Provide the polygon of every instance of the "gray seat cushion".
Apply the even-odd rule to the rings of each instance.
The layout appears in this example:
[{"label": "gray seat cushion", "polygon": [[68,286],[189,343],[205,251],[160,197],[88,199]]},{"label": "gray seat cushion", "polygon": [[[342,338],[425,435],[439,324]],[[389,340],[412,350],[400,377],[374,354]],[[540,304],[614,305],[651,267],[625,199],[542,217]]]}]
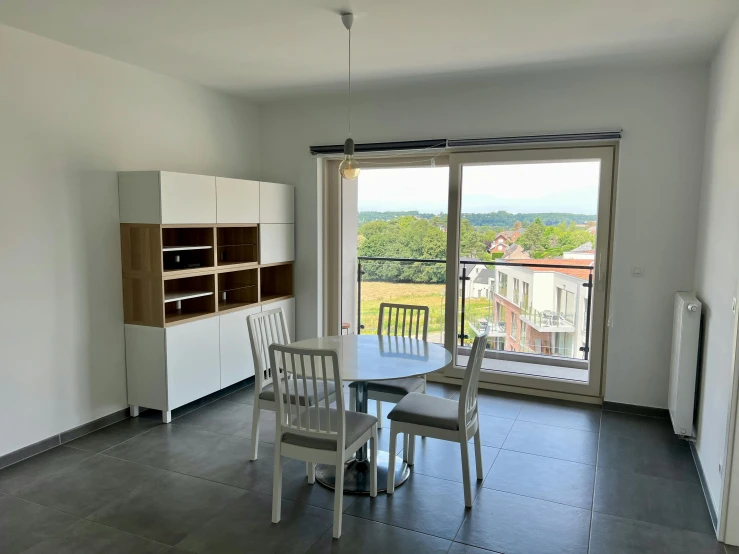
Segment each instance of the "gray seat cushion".
[{"label": "gray seat cushion", "polygon": [[405,396],[390,412],[387,417],[392,421],[396,421],[413,424],[449,430],[459,430],[458,413],[458,401],[417,393],[412,393]]},{"label": "gray seat cushion", "polygon": [[[374,416],[358,412],[345,411],[345,445],[349,445],[357,440],[378,421]],[[287,432],[283,436],[283,443],[323,450],[336,451],[338,441],[330,439],[307,437]],[[316,411],[320,412],[321,430],[328,430],[329,416],[332,431],[337,430],[339,414],[338,410],[312,407],[301,415],[301,421],[305,424],[308,419],[308,411],[312,422],[315,426]]]},{"label": "gray seat cushion", "polygon": [[407,378],[382,380],[368,382],[368,390],[371,392],[378,392],[403,396],[413,392],[418,392],[423,390],[425,382],[422,377],[411,377]]},{"label": "gray seat cushion", "polygon": [[[318,398],[314,399],[314,393],[311,381],[307,382],[308,394],[308,405],[314,405],[325,397],[323,383],[317,383]],[[275,397],[274,384],[270,383],[269,385],[265,386],[259,395],[259,399],[275,402]],[[300,380],[298,383],[298,398],[301,405],[306,405],[306,399],[304,396],[303,384]],[[294,385],[292,381],[289,381],[289,391],[291,404],[295,402],[294,393]],[[329,395],[333,394],[335,390],[335,386],[333,382],[327,382]]]}]

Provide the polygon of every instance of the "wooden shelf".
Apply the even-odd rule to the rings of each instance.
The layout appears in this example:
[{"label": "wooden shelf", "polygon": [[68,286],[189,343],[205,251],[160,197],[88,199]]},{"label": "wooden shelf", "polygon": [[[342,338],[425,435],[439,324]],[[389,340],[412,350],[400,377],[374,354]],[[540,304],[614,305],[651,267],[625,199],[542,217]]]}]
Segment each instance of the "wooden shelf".
[{"label": "wooden shelf", "polygon": [[248,269],[260,267],[257,262],[220,262],[217,268],[217,272],[227,272],[238,271],[242,269]]},{"label": "wooden shelf", "polygon": [[260,298],[261,302],[267,302],[293,297],[293,263],[286,263],[284,264],[272,265],[265,267],[260,267]]},{"label": "wooden shelf", "polygon": [[256,305],[259,300],[259,290],[258,286],[259,278],[259,270],[254,268],[235,271],[218,273],[218,304],[217,311],[231,310],[241,306]]},{"label": "wooden shelf", "polygon": [[186,300],[206,296],[212,295],[214,293],[211,291],[181,291],[175,292],[165,293],[164,300],[165,303]]},{"label": "wooden shelf", "polygon": [[217,314],[206,311],[202,311],[196,312],[176,312],[165,315],[165,326],[170,326],[179,323],[212,317]]},{"label": "wooden shelf", "polygon": [[255,226],[243,227],[236,226],[232,227],[219,227],[216,230],[217,241],[216,243],[217,249],[216,262],[217,266],[236,265],[258,262],[258,227]]},{"label": "wooden shelf", "polygon": [[262,295],[261,304],[267,304],[269,303],[287,299],[292,298],[292,294],[284,295],[275,294],[273,295]]},{"label": "wooden shelf", "polygon": [[207,245],[205,246],[181,246],[163,247],[162,251],[165,252],[188,251],[189,250],[203,250],[212,249],[212,246]]}]

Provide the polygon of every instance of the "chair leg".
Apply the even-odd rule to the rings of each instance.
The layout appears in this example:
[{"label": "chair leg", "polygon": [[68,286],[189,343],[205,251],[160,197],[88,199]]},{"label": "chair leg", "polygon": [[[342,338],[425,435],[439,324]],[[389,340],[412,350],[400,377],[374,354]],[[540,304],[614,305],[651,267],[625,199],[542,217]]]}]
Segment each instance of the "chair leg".
[{"label": "chair leg", "polygon": [[383,428],[382,404],[382,403],[379,399],[376,402],[376,411],[378,422],[378,428]]},{"label": "chair leg", "polygon": [[371,457],[370,480],[370,497],[377,497],[377,469],[378,447],[377,428],[373,426],[370,444]]},{"label": "chair leg", "polygon": [[334,490],[334,509],[333,532],[333,537],[337,539],[341,537],[343,504],[343,492],[344,470],[345,466],[343,462],[343,453],[340,453],[337,458],[336,464],[335,480],[336,486]]},{"label": "chair leg", "polygon": [[408,440],[409,445],[408,450],[409,450],[407,458],[407,462],[409,466],[414,466],[415,446],[415,435],[409,435]]},{"label": "chair leg", "polygon": [[475,450],[476,466],[477,480],[484,480],[484,473],[482,456],[481,441],[479,426],[474,436]]},{"label": "chair leg", "polygon": [[408,457],[410,449],[409,433],[403,433],[403,454],[402,458],[404,462],[408,463]]},{"label": "chair leg", "polygon": [[464,436],[460,439],[463,479],[464,493],[465,507],[472,508],[472,500],[470,476],[468,445],[464,440]]},{"label": "chair leg", "polygon": [[398,431],[394,429],[391,421],[390,441],[390,445],[388,465],[387,488],[387,494],[394,494],[395,474],[395,465],[397,450],[397,439]]},{"label": "chair leg", "polygon": [[349,406],[346,408],[350,411],[356,411],[356,388],[354,387],[349,387],[350,393],[350,395]]},{"label": "chair leg", "polygon": [[282,479],[282,460],[280,444],[275,444],[274,461],[273,492],[272,521],[274,523],[279,523],[281,518],[281,501]]},{"label": "chair leg", "polygon": [[315,483],[315,476],[316,464],[311,462],[306,462],[306,470],[308,482],[311,485]]},{"label": "chair leg", "polygon": [[254,402],[255,402],[253,412],[252,432],[251,437],[251,460],[253,461],[257,460],[258,454],[259,428],[259,423],[261,410],[259,406],[259,401],[255,397]]}]

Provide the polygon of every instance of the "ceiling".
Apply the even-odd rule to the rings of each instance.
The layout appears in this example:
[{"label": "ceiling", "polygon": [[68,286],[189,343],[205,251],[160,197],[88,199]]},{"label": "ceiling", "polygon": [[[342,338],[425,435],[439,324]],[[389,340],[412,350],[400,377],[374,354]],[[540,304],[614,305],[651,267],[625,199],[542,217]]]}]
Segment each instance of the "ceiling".
[{"label": "ceiling", "polygon": [[661,59],[709,59],[739,9],[738,0],[92,0],[1,0],[0,21],[8,25],[177,78],[260,100],[343,86],[346,78],[346,33],[337,14],[346,8],[357,14],[353,31],[353,71],[357,85],[450,78],[466,73],[483,73],[554,64],[560,66],[616,60]]}]

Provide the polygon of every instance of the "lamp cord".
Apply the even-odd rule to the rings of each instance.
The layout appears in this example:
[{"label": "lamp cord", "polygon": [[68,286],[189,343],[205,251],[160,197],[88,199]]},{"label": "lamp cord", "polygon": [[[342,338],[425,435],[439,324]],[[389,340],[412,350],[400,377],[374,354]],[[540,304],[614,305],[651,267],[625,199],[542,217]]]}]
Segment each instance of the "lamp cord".
[{"label": "lamp cord", "polygon": [[351,139],[351,28],[349,28],[348,49],[348,135]]}]

